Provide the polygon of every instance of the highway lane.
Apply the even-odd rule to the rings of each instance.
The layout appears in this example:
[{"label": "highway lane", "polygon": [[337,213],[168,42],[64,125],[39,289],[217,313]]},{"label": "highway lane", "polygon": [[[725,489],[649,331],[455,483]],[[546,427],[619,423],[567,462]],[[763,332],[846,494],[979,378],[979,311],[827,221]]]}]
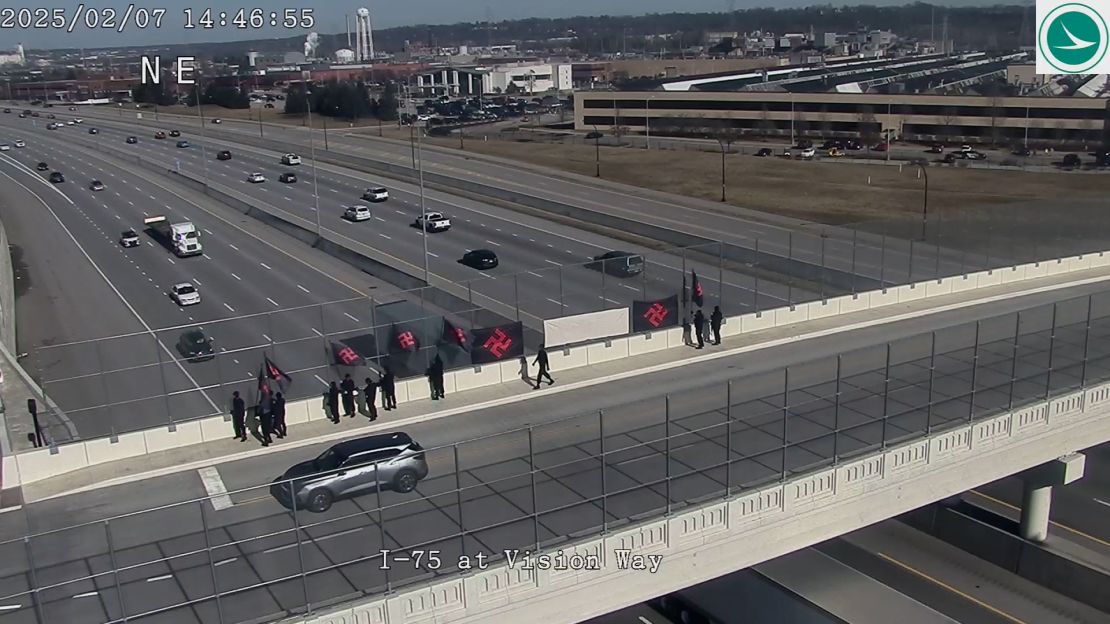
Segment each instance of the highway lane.
[{"label": "highway lane", "polygon": [[[938,264],[935,248],[892,238],[885,240],[843,228],[825,226],[754,211],[744,215],[722,214],[709,203],[686,198],[660,199],[658,195],[622,187],[553,177],[539,169],[517,166],[498,159],[471,155],[444,148],[431,148],[426,151],[426,170],[468,178],[519,192],[640,220],[647,220],[716,240],[723,240],[751,248],[758,237],[761,249],[816,263],[824,256],[829,265],[893,283],[909,282],[912,263],[914,280],[933,277],[938,269],[945,275],[958,274],[967,266],[986,262],[988,258],[942,249]],[[346,153],[403,166],[412,166],[411,147],[404,142],[374,137],[369,132],[333,131],[329,138],[330,152]],[[292,146],[308,146],[306,127],[265,126],[265,139],[285,141]],[[242,142],[257,137],[258,125],[246,121],[224,120],[220,133],[237,134]],[[91,117],[112,119],[110,111],[93,109],[81,113]],[[162,118],[163,125],[173,118],[183,124],[196,123],[195,118],[167,115]],[[824,255],[818,231],[826,234]],[[850,248],[853,240],[860,244],[854,254]],[[141,124],[152,124],[148,114]]]},{"label": "highway lane", "polygon": [[[268,352],[288,370],[327,375],[322,334],[366,331],[370,328],[369,303],[362,292],[302,263],[290,262],[277,250],[253,238],[239,235],[210,215],[163,188],[122,169],[78,155],[49,139],[32,141],[27,147],[7,153],[16,162],[28,167],[43,159],[70,175],[66,183],[52,187],[41,183],[61,204],[60,209],[96,264],[112,275],[123,297],[141,312],[158,331],[162,343],[173,348],[184,329],[197,325],[211,335],[224,355],[206,363],[184,362],[197,383],[184,386],[175,379],[166,380],[170,401],[149,394],[150,386],[159,386],[157,369],[178,365],[152,366],[153,378],[145,374],[125,401],[141,399],[133,393],[144,388],[146,400],[176,419],[198,416],[196,405],[179,403],[179,394],[237,379],[245,381],[256,376],[262,350],[277,342]],[[133,367],[160,361],[149,349],[148,337],[134,336],[111,345],[75,347],[53,354],[63,370],[44,375],[48,381],[95,373],[100,359],[106,370],[121,371],[119,376],[139,379]],[[128,226],[140,229],[143,216],[164,213],[172,219],[190,219],[204,230],[205,257],[179,259],[144,235],[145,246],[126,250],[118,246],[118,232]],[[111,375],[60,384],[62,395],[84,396],[111,386],[114,395],[121,389]],[[192,280],[202,292],[202,304],[179,309],[166,295],[170,284]],[[105,181],[107,189],[96,193],[85,186],[92,177]],[[335,302],[321,309],[309,307],[322,302]],[[65,212],[65,197],[76,202]],[[317,382],[302,385],[306,392]],[[22,168],[24,175],[39,176]],[[165,413],[158,422],[167,422]]]},{"label": "highway lane", "polygon": [[[215,465],[229,499],[173,506],[99,523],[105,517],[205,494],[205,484],[197,474],[182,473],[35,503],[0,517],[0,534],[6,539],[83,522],[92,524],[30,539],[39,584],[60,584],[38,593],[45,621],[84,622],[119,616],[118,594],[131,614],[166,608],[149,621],[215,621],[215,601],[203,600],[215,587],[230,594],[220,602],[226,622],[300,610],[305,590],[314,604],[399,586],[430,574],[447,572],[461,554],[490,554],[593,530],[601,525],[723,495],[726,484],[744,489],[828,464],[834,452],[844,458],[876,448],[885,432],[888,441],[912,437],[952,421],[964,422],[973,408],[976,419],[1006,408],[1012,386],[1018,403],[1075,386],[1085,333],[1086,302],[1069,298],[1095,293],[1087,375],[1110,379],[1110,293],[1087,286],[968,308],[688,366],[679,375],[666,371],[606,384],[603,394],[591,389],[530,399],[526,410],[515,404],[475,413],[449,427],[433,421],[408,429],[427,449],[431,473],[412,496],[383,492],[343,501],[321,514],[298,513],[296,520],[268,496],[267,484],[287,467],[324,449],[316,445]],[[20,540],[0,544],[0,592],[16,623],[37,621],[26,588],[27,545]],[[395,562],[387,572],[375,557],[381,549],[438,549],[445,564],[439,571]],[[89,574],[108,570],[107,525],[117,560],[133,566],[120,573],[118,591],[112,574],[86,579]],[[789,421],[783,428],[783,366],[790,366]],[[1054,300],[1058,326],[1053,341],[1053,375],[1045,376]],[[843,373],[838,411],[832,401],[838,353]],[[1011,362],[1017,310],[1021,310],[1018,365]],[[937,330],[935,372],[929,372],[932,337],[918,332]],[[885,384],[886,342],[892,340],[889,385]],[[298,540],[309,577],[301,585]],[[978,358],[974,348],[975,320],[980,320]],[[202,602],[174,610],[184,596]],[[733,379],[730,408],[723,381]],[[669,394],[670,420],[665,419],[663,393]],[[594,413],[605,409],[603,430]],[[972,408],[971,369],[976,368]],[[539,516],[531,520],[533,499]]]},{"label": "highway lane", "polygon": [[[524,309],[535,309],[538,316],[584,312],[626,304],[646,291],[651,299],[673,291],[681,282],[683,259],[647,249],[435,191],[425,192],[426,210],[443,212],[453,219],[452,231],[429,236],[430,267],[453,282],[472,282],[476,290],[510,303],[520,293]],[[186,127],[181,132],[194,146],[187,149],[176,148],[175,139],[158,140],[136,135],[140,143],[127,146],[172,168],[178,167],[200,179],[207,175],[244,193],[303,218],[314,220],[314,200],[309,153],[301,152],[305,165],[287,168],[278,163],[278,153],[203,138]],[[365,175],[323,164],[317,170],[323,226],[337,231],[354,232],[365,231],[373,246],[422,267],[420,231],[410,226],[420,213],[418,188],[402,182],[390,183],[391,201],[373,207],[375,221],[352,225],[341,218],[343,206],[361,202],[360,193],[378,180],[368,181]],[[770,307],[808,295],[802,290],[726,270],[723,296],[727,309],[748,309],[756,304],[755,288],[760,288],[759,305]],[[612,248],[644,253],[649,263],[643,277],[622,280],[577,266]],[[456,262],[466,250],[488,247],[500,256],[503,265],[494,271],[477,271]],[[720,265],[688,259],[686,266],[698,272],[710,298],[717,299]],[[100,123],[101,135],[83,137],[88,140],[121,142],[136,130]],[[277,182],[279,173],[295,171],[301,181],[286,186]],[[262,171],[268,178],[267,183],[251,184],[245,180],[248,172]],[[217,161],[214,152],[227,147],[233,152],[232,160]],[[558,283],[558,267],[565,265],[562,284]],[[562,289],[562,296],[551,297],[556,286]],[[560,300],[566,305],[553,308],[552,299]],[[514,272],[520,275],[519,283],[512,282]],[[717,249],[705,250],[715,257]]]}]

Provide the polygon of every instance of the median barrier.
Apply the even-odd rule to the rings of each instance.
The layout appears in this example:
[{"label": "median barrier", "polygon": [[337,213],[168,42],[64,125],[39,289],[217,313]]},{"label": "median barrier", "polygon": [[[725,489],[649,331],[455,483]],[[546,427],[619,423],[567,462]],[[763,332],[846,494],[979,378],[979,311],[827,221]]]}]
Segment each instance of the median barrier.
[{"label": "median barrier", "polygon": [[976,272],[977,288],[982,288],[1001,284],[1001,272],[997,269],[992,269],[988,270]]},{"label": "median barrier", "polygon": [[[813,320],[839,315],[841,310],[841,301],[844,297],[838,297],[811,303],[808,319]],[[725,335],[724,330],[722,327],[722,335]]]},{"label": "median barrier", "polygon": [[767,314],[773,318],[773,322],[775,327],[808,321],[808,316],[809,304],[795,304],[797,305],[783,307],[774,309],[772,314]]},{"label": "median barrier", "polygon": [[[1034,279],[1047,275],[1047,265],[1043,262],[1036,262],[1023,265],[1025,268],[1025,279]],[[1093,263],[1095,260],[1104,258],[1110,261],[1110,255],[1105,256],[1101,253],[1092,257],[1092,266],[1099,266]]]},{"label": "median barrier", "polygon": [[307,400],[305,401],[295,401],[286,404],[286,416],[285,421],[286,425],[304,424],[310,422],[310,407]]},{"label": "median barrier", "polygon": [[201,419],[200,422],[201,436],[203,441],[208,442],[228,438],[232,433],[232,425],[229,414]]},{"label": "median barrier", "polygon": [[898,300],[897,292],[891,288],[882,288],[882,289],[869,292],[868,309],[873,309],[885,306],[896,304]]},{"label": "median barrier", "polygon": [[1106,252],[1099,252],[1096,254],[1089,254],[1092,268],[1097,268],[1110,266],[1110,253]]},{"label": "median barrier", "polygon": [[950,285],[950,290],[952,294],[976,289],[978,286],[978,280],[970,274],[964,274],[964,275],[947,278],[947,280]]},{"label": "median barrier", "polygon": [[663,332],[647,332],[629,336],[627,341],[628,347],[628,356],[634,356],[668,349],[668,342]]},{"label": "median barrier", "polygon": [[184,421],[173,425],[172,430],[168,426],[144,431],[145,441],[148,453],[154,453],[180,447],[203,443],[204,439],[199,421]]},{"label": "median barrier", "polygon": [[571,347],[565,347],[548,351],[549,363],[552,370],[564,370],[586,366],[589,364],[586,345],[579,345]]},{"label": "median barrier", "polygon": [[953,283],[954,278],[942,278],[937,280],[930,280],[924,283],[925,298],[947,295],[952,293]]},{"label": "median barrier", "polygon": [[601,342],[593,343],[586,345],[587,365],[591,365],[629,357],[628,338],[617,338],[607,339]]},{"label": "median barrier", "polygon": [[927,282],[919,282],[907,285],[899,286],[895,289],[897,293],[899,303],[909,302],[927,298]]},{"label": "median barrier", "polygon": [[[405,402],[425,399],[429,399],[431,395],[430,388],[430,380],[425,377],[418,377],[397,383],[398,404],[402,403],[400,396],[402,393],[401,389],[404,387]],[[448,375],[444,374],[445,385],[446,387],[446,379]]]},{"label": "median barrier", "polygon": [[113,438],[101,438],[88,440],[84,443],[88,464],[92,465],[125,459],[149,453],[146,441],[146,431],[139,431],[117,435]]},{"label": "median barrier", "polygon": [[[519,364],[515,361],[474,366],[452,371],[456,391],[461,392],[499,384],[505,382],[511,381],[514,377],[519,379]],[[506,376],[506,367],[518,372],[511,373],[511,376]]]}]

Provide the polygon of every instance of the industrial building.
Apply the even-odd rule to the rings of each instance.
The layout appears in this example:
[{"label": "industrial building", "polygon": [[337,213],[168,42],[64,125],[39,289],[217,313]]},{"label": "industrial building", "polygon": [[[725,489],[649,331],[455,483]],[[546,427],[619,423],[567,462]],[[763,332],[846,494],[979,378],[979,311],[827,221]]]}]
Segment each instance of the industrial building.
[{"label": "industrial building", "polygon": [[553,91],[566,91],[572,88],[572,66],[568,63],[512,63],[512,64],[434,67],[417,75],[413,92],[427,97],[438,96],[469,96],[481,94],[510,93],[538,94]]}]

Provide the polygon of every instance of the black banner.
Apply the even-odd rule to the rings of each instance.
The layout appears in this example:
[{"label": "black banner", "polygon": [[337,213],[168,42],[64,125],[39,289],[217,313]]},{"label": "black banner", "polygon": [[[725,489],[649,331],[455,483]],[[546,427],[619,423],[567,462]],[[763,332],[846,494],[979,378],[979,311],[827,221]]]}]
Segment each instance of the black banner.
[{"label": "black banner", "polygon": [[691,277],[692,281],[691,292],[691,301],[699,307],[704,306],[704,293],[702,285],[697,276],[695,271],[691,270]]},{"label": "black banner", "polygon": [[339,366],[360,366],[365,364],[365,357],[355,349],[340,341],[333,341],[331,344],[334,365]]},{"label": "black banner", "polygon": [[632,332],[636,333],[659,330],[676,326],[680,323],[679,312],[678,294],[666,298],[654,301],[634,301],[632,305]]},{"label": "black banner", "polygon": [[392,328],[392,334],[389,349],[389,353],[414,353],[418,351],[420,347],[415,331],[411,328],[401,325],[394,324]]},{"label": "black banner", "polygon": [[465,330],[455,326],[445,318],[443,324],[440,343],[459,347],[465,350],[469,350],[470,346],[470,340]]},{"label": "black banner", "polygon": [[286,392],[292,382],[292,378],[281,369],[265,355],[263,365],[266,378],[276,382],[280,391]]},{"label": "black banner", "polygon": [[495,327],[472,330],[471,353],[472,364],[483,364],[514,359],[523,356],[524,350],[523,327],[520,321]]}]

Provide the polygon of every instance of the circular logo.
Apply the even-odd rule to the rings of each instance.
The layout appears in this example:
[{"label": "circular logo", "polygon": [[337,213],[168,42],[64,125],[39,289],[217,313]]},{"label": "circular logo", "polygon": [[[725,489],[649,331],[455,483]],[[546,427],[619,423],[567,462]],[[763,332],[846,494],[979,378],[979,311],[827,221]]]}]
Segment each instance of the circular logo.
[{"label": "circular logo", "polygon": [[1038,51],[1051,66],[1063,73],[1085,73],[1100,62],[1106,54],[1108,45],[1108,27],[1099,12],[1084,3],[1067,3],[1056,7],[1047,14],[1039,26],[1038,41]]}]

